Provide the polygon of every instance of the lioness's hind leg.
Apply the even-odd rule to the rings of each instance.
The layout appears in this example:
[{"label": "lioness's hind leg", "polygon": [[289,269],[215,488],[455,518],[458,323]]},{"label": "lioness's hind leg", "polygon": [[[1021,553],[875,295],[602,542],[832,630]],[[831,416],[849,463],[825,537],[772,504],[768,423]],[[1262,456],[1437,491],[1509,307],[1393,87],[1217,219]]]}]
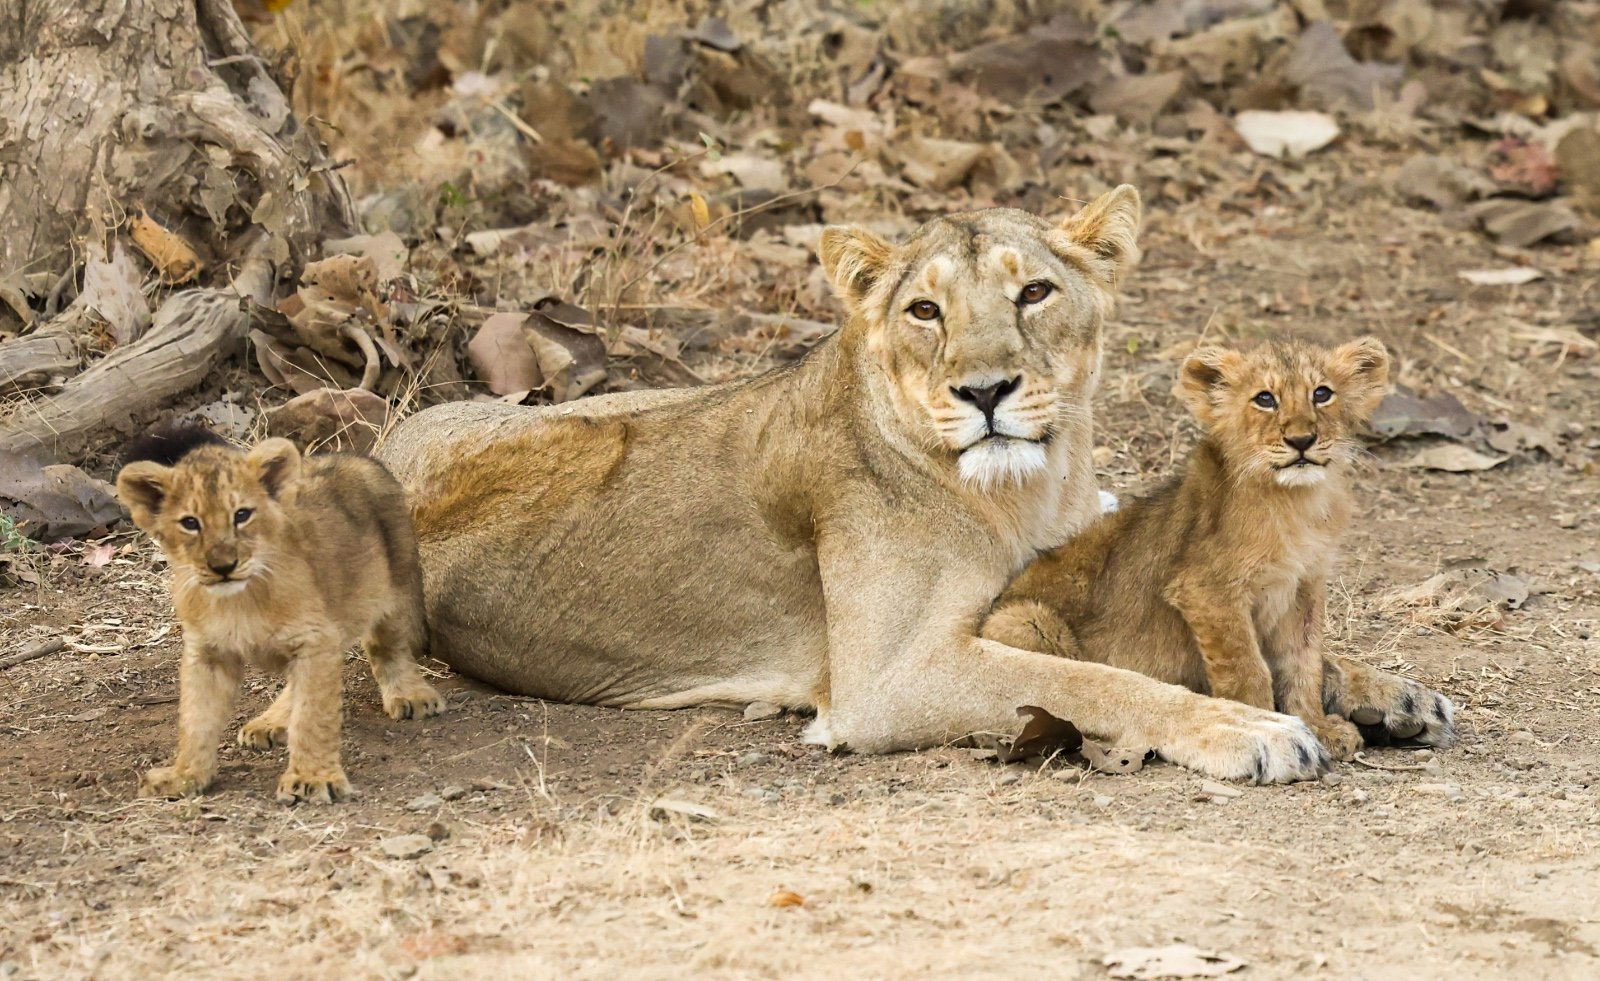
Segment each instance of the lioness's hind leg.
[{"label": "lioness's hind leg", "polygon": [[1447,747],[1457,742],[1453,705],[1445,696],[1419,683],[1345,657],[1330,655],[1326,657],[1324,677],[1324,707],[1327,712],[1346,718],[1355,724],[1368,746],[1401,743]]},{"label": "lioness's hind leg", "polygon": [[440,714],[444,709],[444,700],[423,676],[416,657],[425,649],[426,631],[421,604],[392,610],[375,624],[364,644],[375,680],[379,686],[385,713],[396,719],[420,719]]},{"label": "lioness's hind leg", "polygon": [[237,737],[237,744],[243,748],[262,751],[288,745],[287,730],[291,712],[292,702],[291,685],[287,684],[267,709],[241,727]]},{"label": "lioness's hind leg", "polygon": [[1070,625],[1048,606],[1033,600],[1028,600],[1008,604],[993,611],[983,625],[980,636],[1018,649],[1035,651],[1075,659],[1079,657],[1079,647]]}]

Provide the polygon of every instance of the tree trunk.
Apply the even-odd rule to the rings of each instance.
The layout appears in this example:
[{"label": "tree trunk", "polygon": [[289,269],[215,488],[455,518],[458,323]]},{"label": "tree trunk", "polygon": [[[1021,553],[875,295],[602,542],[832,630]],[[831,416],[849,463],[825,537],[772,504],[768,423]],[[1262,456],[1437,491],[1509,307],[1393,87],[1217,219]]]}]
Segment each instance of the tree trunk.
[{"label": "tree trunk", "polygon": [[[109,254],[109,240],[143,212],[188,243],[205,263],[199,279],[227,289],[198,291],[229,302],[206,302],[181,292],[165,299],[184,308],[157,323],[194,323],[198,345],[177,342],[196,363],[184,371],[172,370],[173,337],[142,339],[117,350],[118,372],[87,373],[69,381],[58,399],[39,398],[0,417],[0,446],[44,445],[58,453],[74,451],[109,422],[105,414],[73,410],[101,396],[80,383],[96,378],[138,376],[148,352],[159,366],[144,404],[158,404],[197,382],[213,362],[242,348],[249,321],[249,303],[239,303],[240,293],[267,304],[279,271],[304,259],[323,238],[352,234],[358,225],[348,192],[312,131],[292,117],[287,99],[254,52],[229,0],[0,0],[0,277],[81,283],[81,264]],[[75,328],[80,346],[84,312],[38,324],[38,332]],[[60,353],[34,345],[60,362]]]}]

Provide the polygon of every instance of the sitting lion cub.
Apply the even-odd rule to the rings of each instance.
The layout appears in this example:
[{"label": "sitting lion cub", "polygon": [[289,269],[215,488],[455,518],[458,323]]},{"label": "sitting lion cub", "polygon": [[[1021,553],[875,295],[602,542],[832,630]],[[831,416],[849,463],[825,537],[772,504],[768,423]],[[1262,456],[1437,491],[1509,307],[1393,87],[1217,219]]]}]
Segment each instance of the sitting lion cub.
[{"label": "sitting lion cub", "polygon": [[366,458],[337,454],[303,459],[292,442],[271,438],[245,453],[204,429],[175,429],[151,435],[130,446],[116,485],[136,524],[160,543],[172,568],[172,595],[185,639],[180,665],[179,744],[175,764],[146,771],[141,780],[142,795],[179,796],[202,792],[215,775],[217,741],[230,717],[244,662],[286,674],[287,685],[271,706],[239,732],[239,744],[255,749],[288,743],[289,763],[278,784],[277,799],[286,804],[302,799],[331,802],[351,789],[340,764],[342,652],[363,640],[389,716],[424,718],[442,711],[443,700],[423,678],[415,659],[427,643],[418,553],[402,488],[381,464]]},{"label": "sitting lion cub", "polygon": [[1100,518],[1068,543],[1042,556],[1008,587],[985,624],[983,636],[1015,646],[1126,668],[1266,709],[1276,708],[1304,719],[1336,758],[1348,759],[1363,743],[1351,722],[1323,711],[1325,581],[1350,512],[1347,471],[1356,450],[1355,435],[1387,391],[1388,355],[1380,341],[1364,338],[1329,351],[1291,342],[1266,344],[1247,352],[1199,349],[1183,363],[1175,390],[1205,428],[1205,438],[1188,458],[1186,471],[1150,494]]}]

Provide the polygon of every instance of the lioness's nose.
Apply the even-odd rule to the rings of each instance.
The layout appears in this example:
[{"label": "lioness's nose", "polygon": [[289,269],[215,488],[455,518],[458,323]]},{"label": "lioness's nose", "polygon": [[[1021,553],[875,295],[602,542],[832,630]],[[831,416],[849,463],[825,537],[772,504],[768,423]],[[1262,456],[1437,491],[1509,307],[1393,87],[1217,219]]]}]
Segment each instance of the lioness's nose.
[{"label": "lioness's nose", "polygon": [[1000,402],[1020,386],[1021,378],[1017,376],[985,387],[974,387],[964,386],[951,389],[958,398],[976,405],[992,425],[994,413]]},{"label": "lioness's nose", "polygon": [[1302,453],[1309,449],[1315,443],[1316,437],[1316,433],[1304,434],[1306,435],[1284,436],[1284,442],[1291,447]]},{"label": "lioness's nose", "polygon": [[224,563],[210,563],[209,567],[216,575],[225,577],[230,574],[236,569],[238,564],[236,560],[231,560]]}]

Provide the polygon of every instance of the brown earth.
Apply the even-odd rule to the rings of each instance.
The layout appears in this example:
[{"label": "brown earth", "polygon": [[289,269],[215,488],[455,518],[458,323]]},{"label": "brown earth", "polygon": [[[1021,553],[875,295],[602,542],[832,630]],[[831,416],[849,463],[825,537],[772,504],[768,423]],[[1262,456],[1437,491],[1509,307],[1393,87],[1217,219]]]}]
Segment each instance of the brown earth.
[{"label": "brown earth", "polygon": [[[169,755],[175,735],[177,633],[149,547],[124,535],[110,564],[92,567],[78,545],[39,557],[44,586],[0,592],[0,649],[9,654],[57,637],[74,646],[5,671],[0,723],[9,762],[0,773],[0,976],[404,977],[917,975],[1106,977],[1101,958],[1119,948],[1185,942],[1246,960],[1245,977],[1595,977],[1600,970],[1600,671],[1592,634],[1600,617],[1599,392],[1593,349],[1521,338],[1530,325],[1592,325],[1597,269],[1575,246],[1514,255],[1326,172],[1310,188],[1243,207],[1152,208],[1145,260],[1108,340],[1107,379],[1099,404],[1104,485],[1126,493],[1166,470],[1191,433],[1168,394],[1175,351],[1201,334],[1246,338],[1293,329],[1327,341],[1375,331],[1398,353],[1404,383],[1457,394],[1472,411],[1533,426],[1555,451],[1524,450],[1488,472],[1459,474],[1401,468],[1415,445],[1378,447],[1330,606],[1330,646],[1437,686],[1458,704],[1462,744],[1448,751],[1375,750],[1322,783],[1206,792],[1199,777],[1166,764],[1115,777],[1054,763],[1002,765],[964,748],[863,759],[799,745],[800,719],[751,722],[724,712],[625,713],[503,696],[461,678],[442,680],[452,711],[426,723],[388,721],[361,662],[348,665],[346,764],[360,797],[342,806],[282,808],[271,799],[282,756],[226,749],[214,794],[192,802],[134,800],[136,771]],[[1534,592],[1521,609],[1467,617],[1401,605],[1390,593],[1462,559],[1525,579]],[[1455,272],[1523,260],[1548,274],[1523,287],[1470,287]],[[379,841],[419,832],[439,840],[420,858],[388,858]],[[714,821],[652,810],[660,797],[706,806]],[[266,704],[270,682],[252,679],[238,719]],[[1402,157],[1373,152],[1350,164],[1374,173]]]}]

